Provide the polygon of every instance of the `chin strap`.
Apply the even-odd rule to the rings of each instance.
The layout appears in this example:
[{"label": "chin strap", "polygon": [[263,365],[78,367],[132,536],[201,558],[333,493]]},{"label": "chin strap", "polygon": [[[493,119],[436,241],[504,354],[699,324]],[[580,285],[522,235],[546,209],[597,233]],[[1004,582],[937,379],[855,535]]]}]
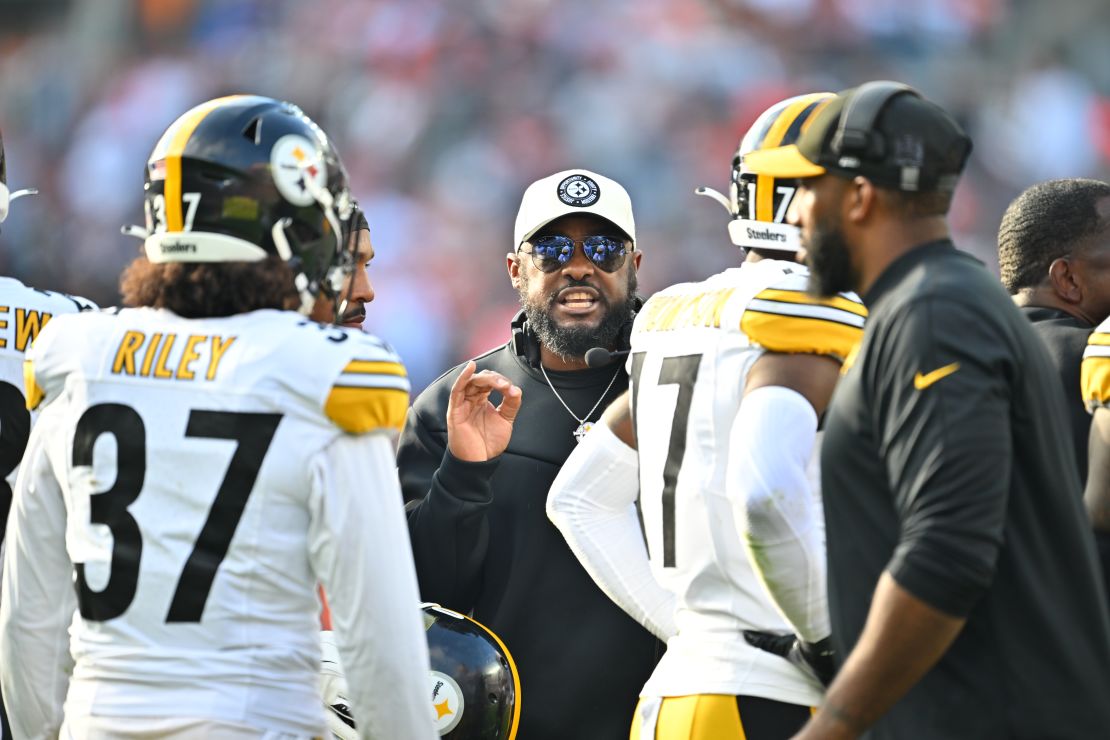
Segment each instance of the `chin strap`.
[{"label": "chin strap", "polygon": [[[334,296],[334,312],[333,323],[338,324],[347,306],[353,285],[353,280],[346,298],[338,299],[345,277],[352,272],[355,263],[353,249],[348,250],[344,248],[353,232],[344,233],[342,223],[352,224],[357,206],[346,189],[335,197],[325,188],[320,187],[313,177],[304,177],[306,188],[323,210],[325,216],[335,235],[336,245],[332,263],[325,273],[320,284],[314,286],[317,292],[322,291],[330,297]],[[301,169],[306,170],[320,161],[318,156],[312,160],[300,163]],[[311,312],[316,297],[315,293],[310,304],[304,313]],[[304,298],[302,294],[302,309],[304,305]]]}]

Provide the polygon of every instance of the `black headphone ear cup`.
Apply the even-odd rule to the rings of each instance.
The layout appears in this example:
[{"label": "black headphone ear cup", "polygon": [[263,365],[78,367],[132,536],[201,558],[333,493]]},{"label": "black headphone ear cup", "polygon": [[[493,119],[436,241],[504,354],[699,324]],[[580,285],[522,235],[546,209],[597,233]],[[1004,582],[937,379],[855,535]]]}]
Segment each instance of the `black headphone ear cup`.
[{"label": "black headphone ear cup", "polygon": [[878,117],[889,101],[896,96],[906,93],[919,96],[914,89],[902,83],[887,81],[873,81],[862,84],[848,104],[848,108],[842,113],[841,120],[832,142],[833,151],[841,155],[864,156],[871,158],[881,158],[885,155],[882,137],[875,135],[874,130]]},{"label": "black headphone ear cup", "polygon": [[631,335],[633,328],[636,315],[642,308],[644,304],[643,298],[638,295],[633,295],[632,300],[632,313],[628,320],[622,325],[616,348],[617,351],[629,350],[631,343]]},{"label": "black headphone ear cup", "polygon": [[538,340],[529,327],[524,309],[520,309],[511,322],[512,337],[511,335],[512,350],[514,354],[525,359],[532,367],[538,367],[540,363],[540,348]]},{"label": "black headphone ear cup", "polygon": [[524,312],[522,308],[514,317],[511,323],[511,342],[513,353],[519,356],[524,356],[523,340],[524,327],[526,320]]}]

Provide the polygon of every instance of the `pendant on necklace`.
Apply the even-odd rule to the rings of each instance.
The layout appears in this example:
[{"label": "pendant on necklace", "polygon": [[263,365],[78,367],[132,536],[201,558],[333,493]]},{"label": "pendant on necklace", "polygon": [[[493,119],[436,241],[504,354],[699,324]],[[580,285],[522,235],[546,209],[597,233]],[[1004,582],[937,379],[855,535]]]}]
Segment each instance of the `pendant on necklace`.
[{"label": "pendant on necklace", "polygon": [[579,426],[574,430],[573,434],[577,442],[581,443],[586,435],[594,426],[594,422],[586,421],[579,424]]}]

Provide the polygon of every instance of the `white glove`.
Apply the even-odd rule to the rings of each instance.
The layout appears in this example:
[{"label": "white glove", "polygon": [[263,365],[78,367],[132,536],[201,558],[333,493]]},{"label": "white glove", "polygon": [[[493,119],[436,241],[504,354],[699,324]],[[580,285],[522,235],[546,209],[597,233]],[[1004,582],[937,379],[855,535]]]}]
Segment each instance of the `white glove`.
[{"label": "white glove", "polygon": [[320,635],[322,654],[319,688],[324,701],[327,724],[332,736],[341,740],[360,740],[359,734],[355,728],[353,715],[350,709],[347,684],[332,631],[322,631]]}]

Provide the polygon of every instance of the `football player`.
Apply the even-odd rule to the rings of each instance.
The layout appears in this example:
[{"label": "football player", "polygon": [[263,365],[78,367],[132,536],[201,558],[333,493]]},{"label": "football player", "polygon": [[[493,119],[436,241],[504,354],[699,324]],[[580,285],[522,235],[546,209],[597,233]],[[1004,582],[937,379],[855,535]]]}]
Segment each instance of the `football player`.
[{"label": "football player", "polygon": [[[550,492],[547,511],[594,579],[622,608],[668,643],[667,651],[641,695],[631,732],[632,739],[784,738],[801,728],[822,695],[819,681],[831,678],[823,520],[815,473],[818,424],[844,362],[861,336],[866,310],[854,294],[822,301],[807,295],[807,270],[794,261],[800,246],[798,229],[785,223],[795,184],[745,172],[741,157],[750,151],[791,143],[832,96],[824,93],[790,98],[768,109],[745,135],[734,158],[730,196],[703,189],[729,208],[731,241],[747,251],[744,263],[701,282],[673,285],[652,297],[635,319],[628,365],[632,389],[612,405],[564,466]],[[779,657],[741,638],[744,631],[759,631],[753,641],[770,640]],[[647,548],[637,519],[637,491]]]},{"label": "football player", "polygon": [[[18,467],[28,442],[33,416],[27,409],[23,393],[23,355],[45,324],[55,315],[95,309],[96,305],[84,298],[30,288],[14,278],[0,277],[0,563],[3,558],[5,529]],[[0,133],[0,225],[7,219],[11,201],[38,192],[31,188],[10,192],[7,183],[3,139]],[[0,691],[0,738],[9,737],[2,696]]]},{"label": "football player", "polygon": [[[30,288],[14,278],[0,277],[0,479],[0,538],[0,553],[2,553],[3,533],[11,500],[11,486],[15,483],[16,472],[28,439],[32,417],[23,398],[23,364],[24,354],[45,324],[55,315],[96,309],[95,304],[81,297]],[[32,187],[12,192],[8,189],[2,134],[0,134],[0,225],[9,215],[10,202],[20,197],[37,193]]]},{"label": "football player", "polygon": [[125,310],[55,318],[40,335],[27,360],[28,405],[42,408],[16,488],[0,612],[0,680],[11,701],[13,729],[18,737],[314,737],[327,727],[317,684],[320,661],[316,585],[323,584],[329,596],[338,648],[352,681],[356,719],[370,737],[434,738],[426,697],[428,658],[391,442],[407,407],[408,383],[403,365],[389,347],[369,334],[307,320],[322,290],[335,298],[334,316],[344,315],[342,285],[357,261],[350,248],[353,206],[344,169],[328,137],[294,105],[258,96],[233,96],[209,101],[180,116],[159,140],[147,164],[145,254],[130,264],[121,281]]}]

